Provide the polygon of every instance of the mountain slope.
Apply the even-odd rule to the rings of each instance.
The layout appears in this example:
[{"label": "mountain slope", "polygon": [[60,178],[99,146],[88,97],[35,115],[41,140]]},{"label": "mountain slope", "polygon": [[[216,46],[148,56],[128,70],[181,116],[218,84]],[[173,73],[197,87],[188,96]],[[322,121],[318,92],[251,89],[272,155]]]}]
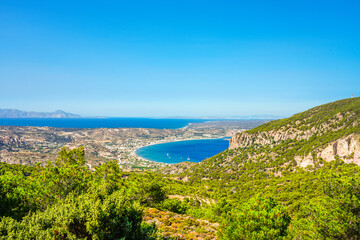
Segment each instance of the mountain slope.
[{"label": "mountain slope", "polygon": [[269,122],[251,130],[237,134],[230,140],[230,145],[229,149],[192,167],[188,173],[197,173],[203,176],[207,175],[213,178],[229,178],[246,174],[252,174],[273,175],[277,176],[285,174],[285,171],[293,171],[298,167],[320,168],[325,161],[329,161],[340,158],[347,163],[355,163],[360,166],[360,98],[352,98],[337,101],[316,107],[288,118]]},{"label": "mountain slope", "polygon": [[[289,233],[285,239],[358,239],[360,226],[360,187],[359,183],[360,169],[359,165],[360,147],[360,128],[358,123],[360,115],[360,98],[342,100],[316,107],[288,118],[270,122],[248,131],[237,134],[231,140],[229,149],[199,163],[190,165],[189,163],[171,167],[162,172],[172,174],[168,178],[178,181],[177,186],[170,187],[172,195],[179,195],[190,196],[194,199],[209,199],[217,203],[212,206],[202,206],[197,209],[188,210],[187,214],[216,220],[222,223],[218,231],[218,235],[221,239],[223,232],[227,235],[224,239],[253,239],[262,227],[267,224],[262,221],[270,216],[262,216],[267,208],[263,206],[257,208],[256,204],[261,204],[261,198],[269,197],[283,207],[291,219],[291,223],[283,228]],[[246,236],[242,233],[255,226],[260,226]],[[281,216],[280,210],[271,216]],[[262,239],[278,239],[274,237],[265,237]],[[279,224],[273,230],[279,230]]]}]

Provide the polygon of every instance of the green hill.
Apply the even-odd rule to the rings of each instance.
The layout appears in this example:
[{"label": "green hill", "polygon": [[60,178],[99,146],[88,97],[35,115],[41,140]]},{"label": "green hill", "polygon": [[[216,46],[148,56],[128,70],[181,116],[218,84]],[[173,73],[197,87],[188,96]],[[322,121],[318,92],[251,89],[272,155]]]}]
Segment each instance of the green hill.
[{"label": "green hill", "polygon": [[[338,121],[337,125],[340,126],[351,124],[359,120],[358,118],[360,113],[360,97],[345,99],[333,102],[318,106],[303,112],[296,114],[291,117],[284,119],[272,121],[255,128],[246,132],[252,133],[256,133],[274,130],[284,129],[293,127],[303,131],[309,129],[313,127],[320,128],[325,123],[330,124],[334,121],[338,120],[340,115],[343,117],[348,116],[342,120],[344,121]],[[336,127],[334,124],[332,127]]]},{"label": "green hill", "polygon": [[97,167],[92,172],[87,168],[84,148],[61,150],[55,162],[49,162],[46,166],[26,167],[19,165],[0,164],[0,239],[194,239],[360,239],[360,206],[359,127],[358,123],[360,102],[359,98],[338,101],[314,108],[286,119],[270,122],[259,127],[236,135],[231,140],[229,149],[198,164],[181,163],[163,171],[168,174],[150,172],[140,173],[123,172],[114,160]]},{"label": "green hill", "polygon": [[269,122],[258,127],[236,135],[230,140],[230,145],[229,149],[192,167],[188,173],[192,175],[200,174],[204,176],[216,179],[222,179],[237,178],[242,175],[253,174],[259,174],[269,176],[279,176],[285,174],[289,171],[295,171],[298,166],[314,169],[323,166],[325,161],[335,160],[335,158],[341,158],[347,163],[360,163],[360,143],[359,138],[360,128],[359,124],[360,114],[360,98],[350,98],[330,103],[316,107],[288,118]]},{"label": "green hill", "polygon": [[[358,239],[359,234],[360,208],[360,186],[359,182],[360,144],[360,128],[359,124],[360,114],[360,98],[350,98],[330,103],[316,107],[288,118],[269,122],[251,130],[235,135],[231,140],[229,149],[215,156],[186,168],[182,164],[180,174],[174,175],[179,179],[186,181],[182,190],[176,193],[191,194],[216,200],[225,223],[218,233],[226,239],[282,239],[281,237],[259,236],[254,234],[267,224],[265,220],[268,216],[259,217],[261,214],[255,210],[262,201],[267,201],[258,196],[266,196],[285,206],[292,219],[287,237],[291,239]],[[253,219],[264,222],[256,228],[255,223],[248,225]],[[246,232],[254,226],[254,232]],[[286,216],[281,223],[286,224]],[[238,231],[238,235],[231,235]],[[267,208],[261,205],[260,209]],[[278,213],[282,217],[280,209]]]}]

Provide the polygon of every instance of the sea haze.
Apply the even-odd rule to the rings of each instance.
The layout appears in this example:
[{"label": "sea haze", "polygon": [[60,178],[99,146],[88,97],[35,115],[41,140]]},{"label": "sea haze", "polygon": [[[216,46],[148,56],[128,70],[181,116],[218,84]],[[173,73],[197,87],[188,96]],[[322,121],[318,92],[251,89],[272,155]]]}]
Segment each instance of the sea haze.
[{"label": "sea haze", "polygon": [[152,145],[141,148],[136,151],[137,155],[148,160],[159,162],[175,164],[181,162],[187,161],[194,162],[199,162],[205,159],[213,156],[225,150],[229,147],[229,138],[222,138],[218,139],[194,140],[181,141],[159,144]]},{"label": "sea haze", "polygon": [[174,129],[181,128],[186,126],[190,123],[197,123],[204,122],[210,120],[198,119],[162,119],[140,118],[0,118],[0,126],[33,126],[67,128],[145,128],[168,129]]}]

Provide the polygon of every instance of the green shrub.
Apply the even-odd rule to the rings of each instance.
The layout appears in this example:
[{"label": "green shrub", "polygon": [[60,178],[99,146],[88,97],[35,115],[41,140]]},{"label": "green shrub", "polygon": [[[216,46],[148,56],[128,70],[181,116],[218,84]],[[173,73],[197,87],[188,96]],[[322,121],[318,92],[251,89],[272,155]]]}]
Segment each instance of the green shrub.
[{"label": "green shrub", "polygon": [[277,204],[271,197],[258,197],[250,199],[248,203],[244,204],[238,209],[228,212],[219,230],[218,234],[221,239],[254,239],[258,240],[263,239],[284,239],[288,234],[288,228],[291,219],[283,206]]},{"label": "green shrub", "polygon": [[9,218],[2,218],[0,225],[0,232],[3,239],[127,239],[131,240],[144,239],[156,239],[156,228],[142,222],[142,212],[138,205],[131,203],[123,197],[120,191],[117,192],[106,197],[102,200],[89,194],[78,196],[69,195],[66,199],[52,206],[47,208],[44,212],[38,211],[23,218],[23,220],[18,222]]},{"label": "green shrub", "polygon": [[185,214],[188,208],[188,205],[185,203],[177,199],[167,199],[162,202],[161,207],[164,210],[168,210],[174,212],[174,213]]}]

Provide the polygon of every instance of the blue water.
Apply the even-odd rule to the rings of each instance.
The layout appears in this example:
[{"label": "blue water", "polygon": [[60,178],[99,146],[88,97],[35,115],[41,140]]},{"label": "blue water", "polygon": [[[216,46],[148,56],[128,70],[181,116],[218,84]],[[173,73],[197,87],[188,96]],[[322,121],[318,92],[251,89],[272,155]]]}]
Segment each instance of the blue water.
[{"label": "blue water", "polygon": [[140,118],[0,118],[0,126],[41,126],[65,128],[145,128],[168,129],[175,129],[184,127],[191,123],[204,122],[210,120],[196,119],[162,119]]},{"label": "blue water", "polygon": [[152,161],[167,163],[177,163],[187,161],[195,162],[199,162],[205,159],[213,156],[225,150],[229,147],[229,138],[222,138],[220,139],[194,140],[182,141],[174,142],[152,145],[138,149],[135,153],[139,156]]}]

